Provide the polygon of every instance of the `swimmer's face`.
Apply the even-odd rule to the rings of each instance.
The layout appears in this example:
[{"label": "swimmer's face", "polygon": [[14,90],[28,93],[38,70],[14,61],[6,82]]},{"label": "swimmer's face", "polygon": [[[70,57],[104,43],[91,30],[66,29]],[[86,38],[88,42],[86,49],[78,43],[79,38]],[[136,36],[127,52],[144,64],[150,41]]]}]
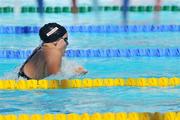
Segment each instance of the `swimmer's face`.
[{"label": "swimmer's face", "polygon": [[70,44],[68,42],[68,34],[66,33],[62,38],[63,40],[66,44],[66,45]]},{"label": "swimmer's face", "polygon": [[68,34],[67,33],[62,36],[64,37],[59,38],[57,41],[53,42],[56,46],[62,48],[62,46],[65,50],[68,44],[68,40],[67,42],[68,38]]}]

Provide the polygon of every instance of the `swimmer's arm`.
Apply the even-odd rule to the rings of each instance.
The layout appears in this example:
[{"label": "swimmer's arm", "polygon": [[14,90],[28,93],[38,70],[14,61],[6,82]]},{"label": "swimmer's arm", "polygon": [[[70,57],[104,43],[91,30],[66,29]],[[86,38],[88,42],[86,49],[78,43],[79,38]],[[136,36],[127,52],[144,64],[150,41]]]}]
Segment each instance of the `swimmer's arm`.
[{"label": "swimmer's arm", "polygon": [[48,74],[55,74],[59,72],[60,72],[61,64],[62,60],[62,56],[63,56],[62,52],[59,52],[59,49],[55,48],[57,47],[51,46],[45,46],[43,52],[44,50],[44,56],[46,64],[46,67]]}]

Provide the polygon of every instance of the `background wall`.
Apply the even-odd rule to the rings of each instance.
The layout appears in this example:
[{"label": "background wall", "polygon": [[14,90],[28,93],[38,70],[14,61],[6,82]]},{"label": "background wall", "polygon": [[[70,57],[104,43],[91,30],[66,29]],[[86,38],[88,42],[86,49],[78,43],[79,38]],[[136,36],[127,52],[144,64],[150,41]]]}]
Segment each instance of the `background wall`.
[{"label": "background wall", "polygon": [[[34,5],[35,7],[36,3],[36,0],[0,0],[0,6],[14,6],[18,5],[23,6]],[[45,5],[48,6],[70,6],[71,4],[71,0],[43,0],[45,1]],[[156,0],[129,0],[131,1],[130,4],[133,5],[154,5],[154,4]],[[100,5],[121,5],[122,0],[100,0],[98,1]],[[165,5],[180,5],[180,0],[162,0],[162,4]],[[77,0],[78,5],[92,5],[93,0]]]}]

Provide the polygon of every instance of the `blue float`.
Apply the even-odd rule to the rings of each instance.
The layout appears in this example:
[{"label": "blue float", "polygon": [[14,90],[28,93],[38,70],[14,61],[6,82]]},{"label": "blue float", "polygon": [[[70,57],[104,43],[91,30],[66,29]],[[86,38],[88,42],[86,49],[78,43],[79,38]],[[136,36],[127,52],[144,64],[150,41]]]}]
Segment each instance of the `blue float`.
[{"label": "blue float", "polygon": [[[159,49],[161,48],[157,48],[149,49],[151,48],[148,48],[144,49],[94,49],[80,50],[81,49],[73,50],[72,49],[66,50],[65,55],[67,57],[180,57],[180,48],[165,48]],[[32,54],[32,50],[0,50],[0,58],[13,59],[25,59]]]},{"label": "blue float", "polygon": [[[85,26],[82,25],[78,26],[64,26],[67,28],[68,32],[72,32],[91,33],[121,33],[134,32],[132,33],[141,32],[180,32],[180,25],[125,25],[127,26],[119,25],[83,25]],[[0,26],[0,34],[24,34],[35,33],[37,34],[39,32],[40,26]]]}]

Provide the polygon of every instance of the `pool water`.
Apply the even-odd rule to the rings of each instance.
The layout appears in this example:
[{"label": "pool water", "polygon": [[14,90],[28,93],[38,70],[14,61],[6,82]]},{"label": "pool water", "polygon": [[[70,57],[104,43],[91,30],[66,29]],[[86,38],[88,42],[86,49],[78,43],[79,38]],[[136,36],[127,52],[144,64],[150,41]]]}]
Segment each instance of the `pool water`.
[{"label": "pool water", "polygon": [[[146,77],[144,78],[151,77],[180,77],[180,68],[176,66],[180,61],[179,57],[175,58],[171,58],[159,57],[161,58],[156,57],[152,58],[146,57],[141,58],[137,57],[133,58],[71,58],[67,59],[70,61],[74,61],[85,67],[89,72],[87,75],[83,76],[77,76],[74,78],[82,78],[86,77],[91,78],[115,78],[119,77],[126,78],[132,77],[130,78]],[[14,75],[15,74],[17,73],[16,67],[21,67],[19,66],[23,63],[24,59],[10,60],[5,59],[0,61],[0,78],[3,79],[8,78],[7,74],[9,75],[12,71]],[[9,79],[15,79],[16,77],[11,78],[10,76]],[[58,79],[59,76],[55,78]]]},{"label": "pool water", "polygon": [[85,89],[81,89],[47,90],[25,91],[0,91],[1,97],[0,104],[2,105],[0,109],[0,114],[9,114],[7,113],[20,114],[25,113],[29,114],[33,114],[37,113],[41,114],[48,113],[77,113],[81,114],[82,113],[87,112],[91,114],[97,112],[105,113],[106,112],[156,112],[179,111],[180,107],[180,101],[179,88],[147,88],[125,87],[114,87],[110,88],[101,88]]},{"label": "pool water", "polygon": [[[112,33],[107,34],[99,33],[100,34],[94,33],[90,33],[92,34],[86,33],[69,33],[69,43],[70,43],[67,49],[98,49],[117,48],[121,49],[126,48],[179,48],[180,41],[178,35],[179,37],[179,33],[175,33],[168,32],[164,33],[127,33],[129,34],[123,33]],[[0,37],[1,42],[0,45],[0,49],[20,49],[31,50],[38,46],[41,42],[39,37],[38,34],[31,34],[25,35],[27,34],[21,35],[22,34],[15,35],[17,34],[12,35],[6,34],[2,34]]]},{"label": "pool water", "polygon": [[[70,89],[48,90],[20,91],[0,91],[0,114],[7,114],[11,113],[15,114],[26,113],[30,114],[37,113],[82,113],[86,112],[90,113],[99,112],[103,113],[108,112],[159,112],[176,111],[180,111],[180,102],[179,87],[156,88],[120,87],[101,87],[103,88],[83,89]],[[87,75],[73,77],[76,78],[116,78],[143,77],[147,78],[152,77],[180,77],[180,68],[178,65],[180,61],[179,57],[145,57],[113,58],[100,58],[66,58],[70,61],[74,61],[82,65],[89,71]],[[69,44],[68,49],[94,49],[101,48],[99,49],[116,48],[178,48],[180,43],[179,37],[179,33],[172,33],[169,32],[165,33],[106,33],[108,34],[100,33],[69,33]],[[52,20],[56,22],[63,23],[63,25],[90,25],[121,24],[121,14],[117,12],[106,12],[108,13],[101,12],[98,17],[93,14],[95,13],[81,14],[77,16],[72,16],[72,14],[62,14],[58,15],[52,14],[46,14],[41,24],[37,14],[28,15],[26,14],[16,17],[14,21],[11,20],[16,16],[11,14],[5,15],[0,15],[3,19],[0,20],[1,25],[5,26],[8,25],[17,26],[30,25],[37,25],[39,26]],[[32,50],[41,43],[37,34],[0,34],[0,49],[3,50],[12,49],[27,50]],[[16,75],[18,67],[23,63],[24,59],[0,59],[0,79],[14,79]],[[129,23],[135,25],[150,24],[154,24],[153,13],[131,13]],[[161,19],[159,24],[178,24],[180,18],[178,13],[165,12],[160,14]],[[113,15],[113,19],[109,16]]]},{"label": "pool water", "polygon": [[[118,25],[122,24],[122,13],[118,11],[115,11],[111,12],[100,12],[96,13],[96,12],[85,13],[81,13],[77,15],[75,14],[76,15],[69,13],[53,14],[45,14],[43,19],[40,19],[38,14],[34,13],[30,14],[17,14],[19,15],[13,14],[5,14],[7,15],[0,14],[1,19],[0,20],[1,25],[9,26],[10,25],[19,25],[23,26],[28,25],[42,25],[49,22],[57,22],[62,24],[63,25],[100,25],[109,24]],[[156,15],[155,13],[151,12],[139,12],[141,13],[135,12],[130,12],[129,15],[129,19],[128,21],[129,25],[143,25],[162,24],[176,24],[174,25],[179,24],[180,17],[180,13],[178,12],[161,12]],[[14,19],[12,22],[12,18]],[[112,18],[113,15],[113,20]]]}]

